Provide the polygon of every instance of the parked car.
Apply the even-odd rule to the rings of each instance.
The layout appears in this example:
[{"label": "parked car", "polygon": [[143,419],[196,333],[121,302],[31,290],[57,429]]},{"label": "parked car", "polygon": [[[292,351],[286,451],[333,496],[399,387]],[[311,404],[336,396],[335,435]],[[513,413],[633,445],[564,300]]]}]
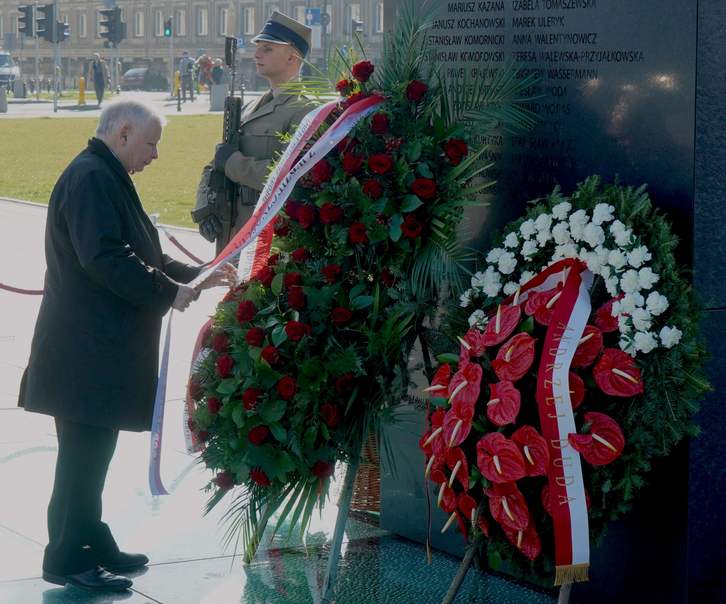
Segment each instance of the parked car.
[{"label": "parked car", "polygon": [[168,80],[162,75],[152,71],[147,67],[136,67],[128,70],[122,75],[120,85],[122,90],[164,91],[168,89]]},{"label": "parked car", "polygon": [[14,81],[20,78],[20,69],[14,62],[9,52],[0,50],[0,85],[5,85],[7,88],[12,90]]}]

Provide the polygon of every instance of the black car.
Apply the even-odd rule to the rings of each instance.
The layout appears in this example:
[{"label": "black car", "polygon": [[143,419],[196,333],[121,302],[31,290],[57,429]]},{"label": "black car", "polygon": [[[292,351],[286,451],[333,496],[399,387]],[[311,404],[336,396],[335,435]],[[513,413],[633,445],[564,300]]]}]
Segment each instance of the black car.
[{"label": "black car", "polygon": [[149,67],[138,67],[129,69],[122,75],[120,85],[122,90],[164,91],[168,89],[168,81],[164,76],[158,73],[150,71]]}]

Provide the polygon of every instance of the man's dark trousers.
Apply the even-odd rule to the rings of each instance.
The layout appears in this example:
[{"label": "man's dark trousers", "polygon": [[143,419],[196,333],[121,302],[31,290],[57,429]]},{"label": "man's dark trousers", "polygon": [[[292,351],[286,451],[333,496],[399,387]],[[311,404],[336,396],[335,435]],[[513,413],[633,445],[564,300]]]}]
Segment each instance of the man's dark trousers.
[{"label": "man's dark trousers", "polygon": [[116,446],[118,435],[118,429],[99,427],[56,418],[56,429],[59,443],[53,491],[48,508],[49,543],[46,548],[43,563],[43,570],[56,575],[76,574],[93,568],[103,560],[111,559],[119,552],[118,547],[107,525],[101,521],[102,511],[102,494],[109,464]]}]

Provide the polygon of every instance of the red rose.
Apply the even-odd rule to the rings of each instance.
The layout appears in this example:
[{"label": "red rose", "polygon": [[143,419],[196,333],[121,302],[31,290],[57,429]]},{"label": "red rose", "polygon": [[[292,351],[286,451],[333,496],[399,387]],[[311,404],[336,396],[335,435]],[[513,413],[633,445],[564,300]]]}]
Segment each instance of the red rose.
[{"label": "red rose", "polygon": [[334,385],[335,390],[339,394],[347,394],[352,391],[353,385],[353,375],[350,373],[346,373],[336,378]]},{"label": "red rose", "polygon": [[259,468],[253,468],[250,472],[250,478],[253,482],[259,486],[263,487],[270,486],[271,482],[266,473]]},{"label": "red rose", "polygon": [[234,361],[232,357],[225,354],[221,354],[218,358],[216,362],[216,368],[218,375],[222,378],[226,378],[230,376],[234,367]]},{"label": "red rose", "polygon": [[363,163],[364,158],[355,154],[350,152],[343,153],[342,166],[344,171],[349,175],[355,175],[360,169]]},{"label": "red rose", "polygon": [[289,224],[282,216],[278,216],[275,220],[273,227],[273,233],[280,237],[286,237],[289,233]]},{"label": "red rose", "polygon": [[617,331],[619,327],[618,318],[612,315],[612,307],[614,302],[622,298],[622,296],[618,296],[617,298],[613,298],[603,305],[595,312],[594,323],[602,332],[607,333]]},{"label": "red rose", "polygon": [[549,465],[550,457],[547,442],[537,431],[533,426],[526,425],[519,428],[512,434],[511,438],[522,450],[527,476],[546,475]]},{"label": "red rose", "polygon": [[336,283],[342,274],[342,270],[340,266],[336,264],[330,264],[323,267],[321,271],[325,279],[328,284],[332,284]]},{"label": "red rose", "polygon": [[362,92],[355,92],[342,102],[342,106],[346,109],[362,99],[366,98],[366,94]]},{"label": "red rose", "polygon": [[353,82],[345,78],[338,81],[336,85],[336,90],[342,95],[347,95],[348,91],[354,86]]},{"label": "red rose", "polygon": [[390,171],[393,165],[392,157],[388,154],[378,153],[370,156],[368,160],[368,166],[372,173],[383,175]]},{"label": "red rose", "polygon": [[310,259],[312,254],[306,249],[301,247],[293,251],[291,254],[292,259],[296,262],[300,263]]},{"label": "red rose", "polygon": [[343,217],[343,210],[338,206],[329,202],[325,202],[320,209],[320,221],[324,224],[334,224],[340,222]]},{"label": "red rose", "polygon": [[625,440],[621,428],[611,417],[599,412],[589,412],[584,414],[584,421],[590,424],[589,434],[568,434],[569,442],[584,458],[590,465],[599,466],[609,464],[620,456],[625,445]]},{"label": "red rose", "polygon": [[209,432],[204,430],[197,433],[197,437],[200,441],[205,442],[209,439]]},{"label": "red rose", "polygon": [[266,362],[272,366],[276,364],[279,360],[279,353],[277,348],[272,345],[268,345],[262,349],[261,356]]},{"label": "red rose", "polygon": [[291,219],[296,220],[298,219],[298,212],[302,204],[294,200],[290,199],[290,200],[286,201],[284,205],[284,209],[286,213]]},{"label": "red rose", "polygon": [[253,428],[249,431],[248,435],[248,439],[250,443],[257,446],[261,444],[266,440],[269,435],[269,430],[267,426],[261,425]]},{"label": "red rose", "polygon": [[280,257],[280,255],[281,254],[278,253],[270,255],[267,261],[267,265],[271,267],[277,265],[277,262],[278,264]]},{"label": "red rose", "polygon": [[316,462],[313,466],[312,471],[313,475],[322,480],[323,480],[333,475],[334,469],[334,464],[320,460]]},{"label": "red rose", "polygon": [[376,200],[382,196],[383,192],[383,188],[379,181],[372,179],[368,179],[370,180],[365,181],[362,188],[363,193],[370,198]]},{"label": "red rose", "polygon": [[245,300],[240,303],[238,307],[236,315],[240,324],[245,323],[251,321],[255,317],[257,312],[257,308],[253,302],[248,300]]},{"label": "red rose", "polygon": [[429,87],[424,83],[417,80],[412,80],[408,85],[406,89],[406,95],[407,99],[413,102],[419,101],[426,93]]},{"label": "red rose", "polygon": [[214,415],[218,413],[221,408],[222,404],[219,399],[214,397],[207,398],[207,409],[210,414]]},{"label": "red rose", "polygon": [[348,150],[354,149],[358,141],[347,136],[344,136],[341,140],[335,147],[336,151],[342,153]]},{"label": "red rose", "polygon": [[351,224],[349,231],[349,239],[351,243],[356,244],[364,244],[368,242],[368,238],[366,228],[364,224],[359,222],[355,222]]},{"label": "red rose", "polygon": [[262,285],[266,287],[270,287],[275,275],[273,270],[270,266],[264,266],[257,274],[257,279]]},{"label": "red rose", "polygon": [[631,397],[643,393],[643,384],[640,369],[636,366],[632,357],[620,350],[607,347],[593,369],[593,376],[598,387],[608,395],[620,397]]},{"label": "red rose", "polygon": [[315,223],[317,216],[317,210],[315,206],[307,204],[300,207],[297,213],[297,219],[300,225],[303,229],[307,229]]},{"label": "red rose", "polygon": [[483,342],[485,346],[494,346],[504,341],[512,333],[519,323],[521,316],[521,310],[519,306],[513,306],[509,305],[503,306],[499,305],[496,313],[487,324],[485,329]]},{"label": "red rose", "polygon": [[297,390],[297,386],[296,382],[294,378],[288,375],[281,378],[277,383],[276,389],[281,397],[285,400],[290,400],[295,394]]},{"label": "red rose", "polygon": [[257,347],[261,346],[264,339],[264,333],[263,329],[256,327],[251,327],[245,335],[245,340],[248,345]]},{"label": "red rose", "polygon": [[311,328],[309,325],[296,321],[288,321],[285,325],[285,331],[288,337],[292,341],[298,341],[304,337],[305,335],[309,335],[311,332]]},{"label": "red rose", "polygon": [[198,401],[202,398],[203,394],[203,390],[199,381],[195,376],[189,379],[188,390],[189,395],[193,400]]},{"label": "red rose", "polygon": [[330,180],[333,174],[333,168],[327,160],[322,159],[314,165],[310,172],[312,182],[317,186],[319,186]]},{"label": "red rose", "polygon": [[353,313],[349,309],[341,307],[337,307],[332,310],[330,315],[332,320],[333,324],[340,327],[345,325],[349,323],[353,317]]},{"label": "red rose", "polygon": [[437,189],[436,184],[434,180],[426,178],[416,178],[411,186],[413,192],[422,199],[429,200],[436,196]]},{"label": "red rose", "polygon": [[497,426],[503,426],[510,423],[515,423],[521,404],[521,395],[518,389],[514,386],[512,382],[506,380],[493,384],[489,384],[490,398],[486,405],[486,411],[488,419]]},{"label": "red rose", "polygon": [[580,367],[586,367],[592,364],[599,355],[603,348],[603,336],[601,331],[596,327],[591,325],[587,325],[583,332],[571,363],[571,367],[575,368]]},{"label": "red rose", "polygon": [[451,164],[455,166],[459,164],[463,158],[468,154],[468,147],[465,141],[461,139],[449,139],[444,146],[444,151],[447,158]]},{"label": "red rose", "polygon": [[229,347],[229,339],[225,332],[218,332],[213,336],[211,344],[212,349],[218,353],[222,353],[227,351]]},{"label": "red rose", "polygon": [[248,411],[252,410],[256,405],[259,398],[262,394],[261,390],[254,388],[249,388],[244,391],[242,398],[243,404],[244,409]]},{"label": "red rose", "polygon": [[500,347],[496,357],[491,363],[492,368],[499,379],[502,380],[516,381],[522,378],[533,364],[535,353],[535,341],[533,337],[526,333],[522,332],[514,336]]},{"label": "red rose", "polygon": [[338,425],[339,421],[339,412],[337,407],[329,403],[325,403],[320,406],[320,415],[324,423],[330,428],[334,428]]},{"label": "red rose", "polygon": [[404,220],[403,224],[401,226],[401,230],[405,238],[414,239],[420,236],[423,229],[423,226],[416,216],[412,214],[408,214]]},{"label": "red rose", "polygon": [[285,289],[289,289],[293,286],[300,285],[302,284],[302,277],[301,273],[295,272],[289,272],[284,274],[283,280],[283,284]]},{"label": "red rose", "polygon": [[232,488],[235,484],[234,477],[229,471],[222,471],[217,474],[214,480],[218,487],[223,490],[228,490]]},{"label": "red rose", "polygon": [[374,71],[375,67],[370,61],[364,60],[353,65],[351,72],[355,79],[362,83],[367,82]]},{"label": "red rose", "polygon": [[488,434],[478,441],[476,445],[477,457],[477,466],[486,479],[496,483],[512,482],[518,480],[526,475],[526,469],[524,460],[520,451],[516,444],[497,431]]},{"label": "red rose", "polygon": [[393,274],[385,267],[381,272],[379,278],[382,284],[386,287],[392,287],[395,283],[395,278]]},{"label": "red rose", "polygon": [[306,301],[303,291],[302,287],[298,286],[293,286],[289,289],[288,296],[288,303],[291,308],[295,310],[301,310],[305,307]]},{"label": "red rose", "polygon": [[379,112],[373,115],[371,122],[370,130],[373,134],[380,135],[385,134],[389,129],[389,125],[388,116],[384,113]]}]

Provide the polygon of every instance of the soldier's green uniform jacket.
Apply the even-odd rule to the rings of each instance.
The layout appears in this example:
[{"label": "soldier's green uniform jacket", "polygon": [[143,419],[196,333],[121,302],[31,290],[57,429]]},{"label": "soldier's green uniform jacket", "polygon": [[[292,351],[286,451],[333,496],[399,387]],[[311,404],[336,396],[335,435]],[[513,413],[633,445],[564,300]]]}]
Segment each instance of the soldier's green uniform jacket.
[{"label": "soldier's green uniform jacket", "polygon": [[233,234],[239,231],[252,214],[256,203],[269,171],[271,161],[286,147],[279,137],[280,133],[292,133],[302,119],[313,107],[305,97],[279,91],[270,101],[271,91],[246,107],[242,116],[237,141],[239,151],[232,154],[225,163],[225,173],[228,178],[240,185],[240,193],[238,197],[235,222],[231,235],[223,232],[217,241],[218,246],[226,243]]}]

